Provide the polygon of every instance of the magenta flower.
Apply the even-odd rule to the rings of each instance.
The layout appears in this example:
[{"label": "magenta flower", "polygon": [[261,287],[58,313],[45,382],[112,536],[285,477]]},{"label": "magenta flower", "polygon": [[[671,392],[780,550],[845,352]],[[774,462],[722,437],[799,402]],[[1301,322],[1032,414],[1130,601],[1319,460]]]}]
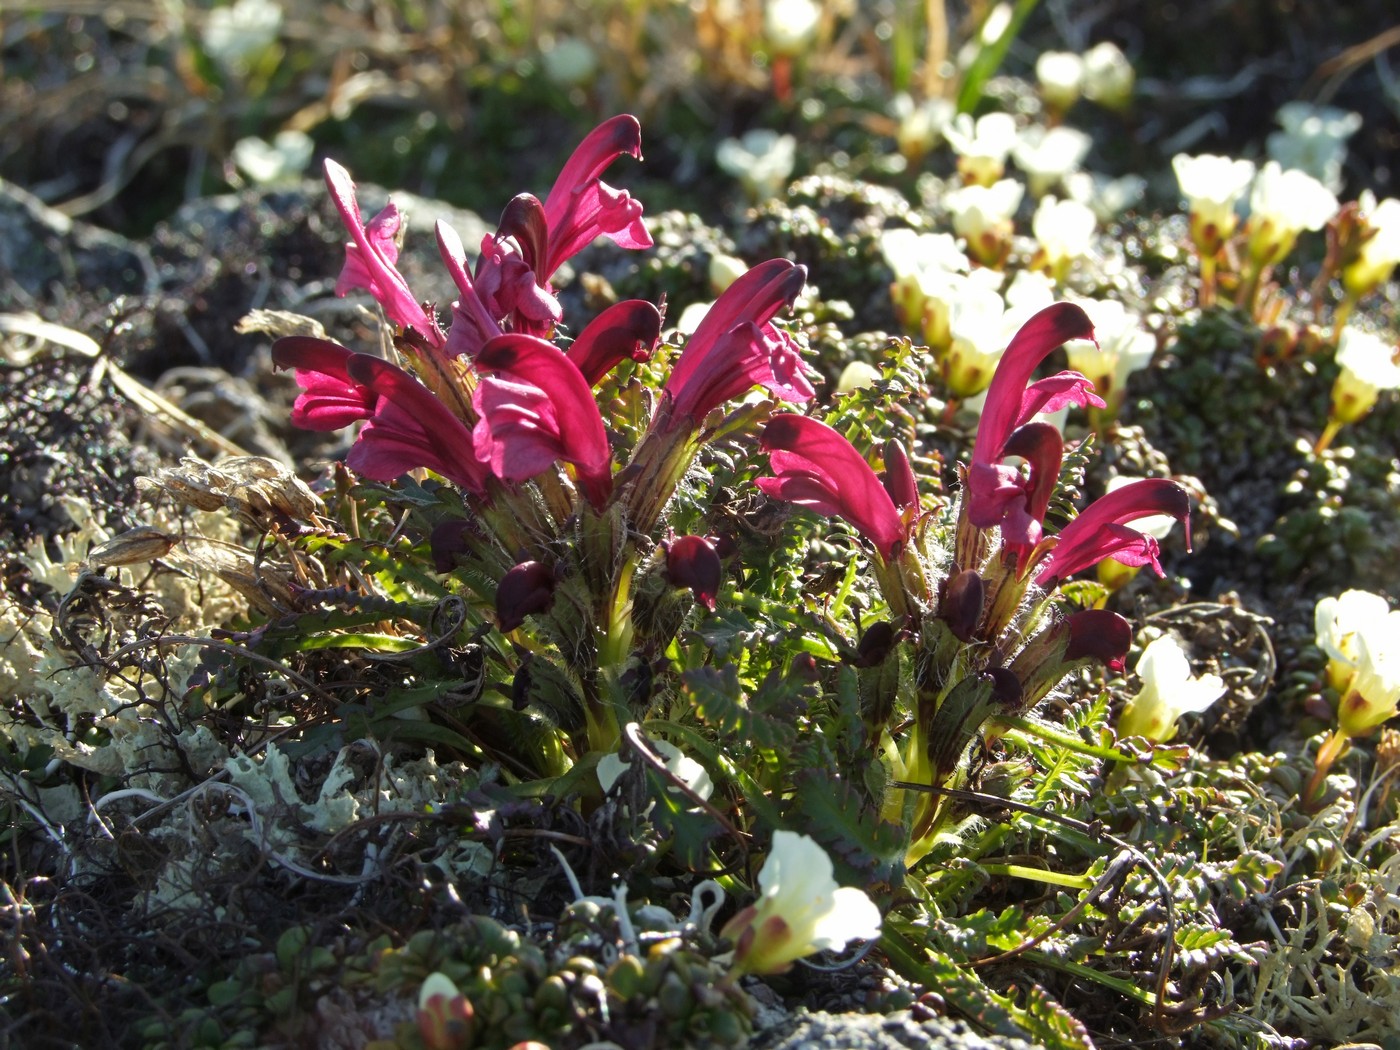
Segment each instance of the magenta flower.
[{"label": "magenta flower", "polygon": [[504,333],[501,326],[480,298],[467,267],[465,252],[459,236],[452,227],[439,220],[435,226],[440,255],[460,293],[460,298],[452,304],[452,323],[447,337],[446,352],[450,357],[465,356],[473,359],[488,340]]},{"label": "magenta flower", "polygon": [[365,477],[386,482],[416,468],[428,468],[477,495],[485,494],[487,467],[474,456],[470,430],[414,376],[374,355],[352,352],[329,341],[305,337],[284,337],[273,344],[273,359],[280,367],[296,369],[297,381],[305,388],[293,408],[292,419],[295,425],[314,430],[336,430],[362,419],[368,420],[346,459],[347,465]]},{"label": "magenta flower", "polygon": [[625,114],[614,117],[595,128],[573,153],[553,185],[543,205],[549,233],[546,260],[541,276],[546,282],[563,263],[599,236],[606,237],[622,248],[641,249],[652,247],[653,241],[641,219],[642,206],[625,191],[613,189],[598,178],[612,162],[624,154],[641,160],[641,129],[636,117]]},{"label": "magenta flower", "polygon": [[290,418],[294,426],[314,431],[335,431],[373,415],[378,398],[374,392],[350,379],[346,367],[354,352],[328,340],[310,337],[292,336],[278,339],[271,350],[278,367],[295,369],[295,378],[303,390],[294,403]]},{"label": "magenta flower", "polygon": [[1090,504],[1051,541],[1054,545],[1041,563],[1035,579],[1037,584],[1048,589],[1063,579],[1111,557],[1129,566],[1150,565],[1159,576],[1164,575],[1158,559],[1159,547],[1156,539],[1129,527],[1126,523],[1154,515],[1171,515],[1184,523],[1189,551],[1189,498],[1184,488],[1169,479],[1146,479],[1116,489]]},{"label": "magenta flower", "polygon": [[[1104,402],[1093,393],[1092,383],[1081,374],[1069,370],[1030,384],[1032,372],[1051,352],[1071,338],[1093,339],[1093,325],[1080,307],[1063,301],[1038,312],[1016,333],[999,362],[988,389],[968,473],[967,493],[969,521],[980,529],[1000,525],[1004,542],[1013,546],[1030,546],[1039,541],[1045,508],[1058,474],[1062,449],[1042,428],[1017,436],[1035,413],[1054,411],[1071,404],[1104,407]],[[1029,477],[1002,461],[1011,454],[1026,457],[1032,465]]]},{"label": "magenta flower", "polygon": [[804,506],[824,515],[842,517],[873,544],[886,563],[891,560],[908,537],[907,527],[889,492],[869,464],[844,436],[817,420],[792,414],[779,414],[768,420],[760,439],[760,448],[770,454],[770,467],[775,476],[755,479],[759,488],[769,496]]},{"label": "magenta flower", "polygon": [[625,357],[639,362],[649,359],[660,338],[662,318],[657,306],[644,300],[627,300],[608,307],[585,328],[567,349],[567,357],[576,365],[590,387],[596,386]]},{"label": "magenta flower", "polygon": [[624,153],[640,160],[640,126],[635,117],[623,114],[602,123],[587,136],[567,161],[543,204],[530,193],[518,194],[505,207],[496,233],[484,238],[475,274],[477,293],[491,315],[498,320],[510,318],[509,330],[547,337],[561,315],[548,282],[561,265],[600,235],[625,248],[646,248],[654,244],[642,221],[642,206],[627,194],[600,181],[601,173]]},{"label": "magenta flower", "polygon": [[804,373],[808,370],[792,337],[769,323],[781,309],[791,306],[805,283],[806,269],[782,259],[772,259],[749,270],[723,292],[694,331],[665,385],[674,413],[698,425],[711,410],[759,384],[781,399],[801,403],[813,398],[815,391]]},{"label": "magenta flower", "polygon": [[589,385],[577,366],[554,345],[532,336],[512,333],[490,340],[474,361],[480,371],[492,373],[481,380],[472,399],[480,418],[473,433],[475,453],[490,464],[495,475],[513,483],[534,477],[561,460],[574,465],[584,495],[595,508],[602,508],[611,492],[611,452],[603,422]]},{"label": "magenta flower", "polygon": [[336,285],[336,295],[344,296],[353,289],[361,288],[370,292],[391,320],[404,329],[416,330],[432,347],[443,347],[445,338],[433,314],[416,300],[395,265],[399,254],[396,239],[401,223],[400,213],[392,201],[367,224],[362,220],[355,197],[354,185],[347,170],[334,161],[327,159],[324,166],[325,178],[333,200],[352,239],[346,247],[346,261]]}]

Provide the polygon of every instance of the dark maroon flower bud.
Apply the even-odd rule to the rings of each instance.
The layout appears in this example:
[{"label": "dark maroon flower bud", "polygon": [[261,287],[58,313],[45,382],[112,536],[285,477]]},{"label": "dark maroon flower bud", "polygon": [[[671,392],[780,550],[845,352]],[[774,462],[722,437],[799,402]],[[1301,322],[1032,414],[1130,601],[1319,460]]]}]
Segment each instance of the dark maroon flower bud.
[{"label": "dark maroon flower bud", "polygon": [[[549,231],[544,205],[530,193],[522,193],[511,199],[503,211],[498,228],[497,237],[511,237],[515,239],[527,264],[538,274],[547,259],[549,240]],[[541,276],[539,283],[543,284],[546,277]]]},{"label": "dark maroon flower bud", "polygon": [[1115,672],[1123,672],[1132,637],[1132,627],[1124,617],[1108,610],[1090,609],[1072,614],[1068,619],[1069,641],[1063,657],[1067,662],[1090,657],[1098,659]]},{"label": "dark maroon flower bud", "polygon": [[848,662],[856,668],[871,668],[883,664],[899,637],[889,621],[881,620],[870,625],[866,628],[857,645],[854,655]]},{"label": "dark maroon flower bud", "polygon": [[950,630],[960,642],[972,642],[982,618],[985,598],[984,581],[976,571],[967,569],[947,580],[939,615],[948,625]]},{"label": "dark maroon flower bud", "polygon": [[710,611],[714,610],[716,597],[722,578],[722,563],[714,544],[706,537],[688,534],[665,543],[667,580],[674,586],[689,588],[697,601]]},{"label": "dark maroon flower bud", "polygon": [[531,560],[517,564],[504,575],[498,585],[496,600],[496,607],[498,626],[502,632],[508,632],[520,626],[528,615],[544,611],[552,604],[555,581],[552,570],[540,562]]},{"label": "dark maroon flower bud", "polygon": [[466,536],[474,530],[473,523],[465,519],[453,518],[442,522],[435,526],[429,536],[429,544],[435,571],[442,574],[448,573],[457,567],[459,556],[467,553],[469,549]]},{"label": "dark maroon flower bud", "polygon": [[992,683],[992,701],[1003,708],[1020,711],[1023,698],[1023,688],[1017,676],[1006,667],[989,668],[986,672]]},{"label": "dark maroon flower bud", "polygon": [[881,480],[884,486],[897,508],[903,511],[919,508],[919,496],[916,478],[912,470],[906,451],[898,441],[891,439],[885,443],[883,452],[885,467]]}]

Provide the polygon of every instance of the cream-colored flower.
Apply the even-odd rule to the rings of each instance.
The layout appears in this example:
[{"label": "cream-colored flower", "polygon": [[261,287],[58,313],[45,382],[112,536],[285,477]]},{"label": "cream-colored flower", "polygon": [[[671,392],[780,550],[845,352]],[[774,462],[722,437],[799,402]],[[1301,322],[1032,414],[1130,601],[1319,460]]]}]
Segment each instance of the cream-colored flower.
[{"label": "cream-colored flower", "polygon": [[1225,684],[1219,676],[1212,674],[1196,677],[1192,675],[1189,661],[1179,642],[1168,634],[1151,641],[1144,650],[1135,669],[1143,687],[1126,705],[1117,721],[1118,736],[1140,736],[1157,743],[1166,743],[1176,735],[1178,718],[1184,714],[1204,711],[1225,693]]},{"label": "cream-colored flower", "polygon": [[1395,716],[1400,698],[1400,610],[1361,624],[1354,636],[1357,659],[1355,673],[1348,692],[1343,696],[1338,708],[1339,729],[1349,737],[1360,736]]},{"label": "cream-colored flower", "polygon": [[1129,374],[1149,365],[1156,349],[1156,338],[1142,328],[1140,318],[1116,300],[1074,299],[1088,314],[1093,323],[1098,346],[1088,340],[1070,340],[1065,346],[1070,368],[1083,374],[1094,383],[1096,393],[1107,402],[1106,412],[1114,416],[1121,406]]},{"label": "cream-colored flower", "polygon": [[952,100],[937,98],[917,103],[908,95],[901,93],[892,98],[890,112],[897,124],[896,141],[900,152],[911,165],[916,165],[942,140],[945,129],[956,114],[956,105]]},{"label": "cream-colored flower", "polygon": [[209,13],[202,32],[202,41],[205,52],[216,62],[230,70],[241,70],[256,55],[275,41],[283,21],[283,10],[280,4],[270,0],[238,0],[233,5],[213,9]]},{"label": "cream-colored flower", "polygon": [[767,0],[764,11],[765,37],[770,48],[776,54],[791,56],[799,54],[811,44],[815,37],[820,24],[821,6],[813,0]]},{"label": "cream-colored flower", "polygon": [[1033,126],[1020,136],[1012,150],[1012,156],[1016,164],[1026,176],[1031,197],[1042,197],[1058,183],[1062,184],[1077,171],[1092,143],[1090,135],[1065,125],[1047,129],[1039,126]]},{"label": "cream-colored flower", "polygon": [[707,272],[712,293],[717,297],[721,294],[749,269],[741,259],[722,253],[714,253],[710,258]]},{"label": "cream-colored flower", "polygon": [[[701,798],[708,800],[713,793],[714,788],[712,780],[702,765],[682,753],[675,745],[663,740],[651,740],[651,745],[663,761],[667,769]],[[600,755],[596,769],[596,775],[600,785],[605,793],[610,790],[629,765],[616,752]],[[678,791],[673,785],[670,790]]]},{"label": "cream-colored flower", "polygon": [[950,304],[948,323],[950,336],[948,349],[940,362],[940,369],[950,393],[958,399],[971,398],[985,391],[1011,338],[1019,327],[1034,314],[1053,302],[1054,287],[1043,275],[1021,270],[1006,290],[1005,297],[988,286],[968,281]]},{"label": "cream-colored flower", "polygon": [[1326,106],[1319,106],[1303,101],[1293,101],[1283,105],[1275,116],[1282,130],[1269,134],[1266,145],[1268,155],[1286,168],[1302,170],[1318,179],[1334,193],[1342,187],[1342,167],[1347,151],[1346,142],[1362,125],[1361,114]]},{"label": "cream-colored flower", "polygon": [[1132,65],[1118,46],[1106,40],[1089,49],[1084,56],[1083,92],[1085,97],[1112,110],[1119,111],[1127,109],[1131,103],[1135,80],[1135,74]]},{"label": "cream-colored flower", "polygon": [[795,960],[825,950],[842,948],[852,941],[874,939],[880,935],[881,917],[878,909],[862,889],[837,885],[832,862],[825,850],[808,836],[781,830],[774,833],[771,850],[758,876],[759,900],[734,916],[721,933],[735,943],[734,968],[739,973],[768,974],[785,972]]},{"label": "cream-colored flower", "polygon": [[1301,170],[1284,170],[1277,161],[1269,160],[1259,172],[1251,190],[1248,229],[1249,251],[1257,266],[1274,265],[1285,257],[1291,250],[1300,231],[1319,231],[1337,212],[1338,200],[1321,182]]},{"label": "cream-colored flower", "polygon": [[1083,172],[1073,172],[1063,178],[1062,182],[1069,197],[1091,208],[1100,222],[1108,223],[1136,206],[1145,196],[1146,180],[1140,176],[1130,174],[1117,178]]},{"label": "cream-colored flower", "polygon": [[1192,237],[1202,254],[1213,255],[1236,228],[1238,221],[1236,207],[1247,190],[1255,172],[1253,162],[1212,155],[1190,156],[1178,153],[1172,162],[1181,193],[1188,200]]},{"label": "cream-colored flower", "polygon": [[447,975],[435,971],[426,977],[420,990],[417,1009],[417,1020],[420,1036],[427,1050],[448,1050],[467,1045],[473,1033],[474,1010],[458,987]]},{"label": "cream-colored flower", "polygon": [[1400,389],[1400,366],[1395,363],[1395,346],[1373,334],[1347,326],[1340,334],[1336,360],[1341,369],[1332,389],[1330,419],[1341,424],[1354,423],[1370,412],[1382,390]]},{"label": "cream-colored flower", "polygon": [[1384,619],[1390,612],[1389,604],[1383,596],[1352,588],[1337,596],[1324,597],[1316,603],[1314,612],[1315,644],[1329,656],[1328,674],[1332,685],[1339,691],[1345,691],[1356,669],[1358,658],[1356,635],[1364,624]]},{"label": "cream-colored flower", "polygon": [[716,161],[725,172],[739,179],[755,202],[760,202],[780,194],[794,170],[796,158],[796,140],[792,135],[782,134],[770,129],[755,129],[744,134],[740,139],[728,138],[721,142],[716,151]]},{"label": "cream-colored flower", "polygon": [[268,185],[281,181],[298,178],[310,162],[314,147],[313,140],[303,132],[296,130],[283,130],[277,134],[272,143],[255,136],[240,139],[233,147],[232,158],[235,164],[251,182],[260,185]]},{"label": "cream-colored flower", "polygon": [[1076,53],[1048,51],[1041,54],[1036,61],[1035,72],[1041,95],[1048,108],[1057,113],[1062,113],[1070,108],[1081,96],[1085,71],[1084,59]]},{"label": "cream-colored flower", "polygon": [[970,185],[949,193],[946,198],[955,232],[965,239],[968,252],[987,265],[999,266],[1005,259],[1014,229],[1012,218],[1020,204],[1024,193],[1022,185],[1015,180],[1005,179],[988,186]]},{"label": "cream-colored flower", "polygon": [[566,37],[555,41],[541,52],[541,64],[546,77],[551,83],[565,87],[581,86],[591,82],[597,74],[600,63],[596,49],[586,40],[575,37]]},{"label": "cream-colored flower", "polygon": [[1360,211],[1370,235],[1361,245],[1356,258],[1343,269],[1342,278],[1348,293],[1357,298],[1366,294],[1388,279],[1400,262],[1400,200],[1387,198],[1377,203],[1374,195],[1368,189],[1359,198]]},{"label": "cream-colored flower", "polygon": [[1017,133],[1015,119],[1008,113],[992,112],[974,121],[969,114],[958,114],[944,130],[944,136],[958,157],[958,171],[968,185],[990,186],[1004,175],[1006,158],[1016,143]]},{"label": "cream-colored flower", "polygon": [[881,246],[884,257],[895,278],[891,286],[891,294],[896,313],[902,325],[912,333],[919,333],[925,325],[925,315],[929,297],[942,295],[952,276],[966,273],[972,265],[952,235],[944,233],[920,233],[908,228],[898,228],[881,232]]},{"label": "cream-colored flower", "polygon": [[1071,264],[1089,253],[1096,224],[1095,215],[1088,207],[1072,200],[1058,200],[1050,195],[1041,199],[1032,220],[1032,231],[1039,245],[1044,269],[1058,283],[1063,283]]}]

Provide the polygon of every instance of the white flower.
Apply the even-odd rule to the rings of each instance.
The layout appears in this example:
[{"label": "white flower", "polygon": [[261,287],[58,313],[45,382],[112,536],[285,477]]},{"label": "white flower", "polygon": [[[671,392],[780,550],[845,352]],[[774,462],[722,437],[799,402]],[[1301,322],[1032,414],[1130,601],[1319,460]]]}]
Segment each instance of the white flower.
[{"label": "white flower", "polygon": [[721,294],[749,269],[741,259],[722,253],[715,253],[710,258],[707,273],[712,293],[717,296]]},{"label": "white flower", "polygon": [[857,390],[871,387],[881,376],[881,371],[869,363],[859,360],[853,360],[846,365],[838,378],[835,388],[835,394],[845,394]]},{"label": "white flower", "polygon": [[1079,168],[1092,143],[1091,137],[1082,131],[1064,126],[1047,129],[1034,125],[1019,137],[1012,150],[1012,156],[1016,164],[1027,177],[1028,187],[1033,197],[1043,196],[1058,182],[1063,182]]},{"label": "white flower", "polygon": [[735,941],[734,968],[742,973],[769,974],[784,972],[795,960],[825,950],[842,948],[851,941],[876,939],[880,934],[881,918],[878,908],[862,889],[837,886],[832,861],[824,849],[808,836],[781,830],[774,833],[771,850],[758,876],[759,899],[741,911],[724,927],[721,935]]},{"label": "white flower", "polygon": [[1212,674],[1193,677],[1188,659],[1179,642],[1167,634],[1149,643],[1139,660],[1136,670],[1143,687],[1126,705],[1118,720],[1117,731],[1120,736],[1140,736],[1157,743],[1169,742],[1175,735],[1177,719],[1184,714],[1204,711],[1225,693],[1225,684],[1219,676]]},{"label": "white flower", "polygon": [[238,0],[230,6],[216,8],[209,12],[202,34],[202,41],[205,52],[215,61],[227,68],[233,69],[241,66],[276,40],[283,18],[283,11],[280,5],[272,0]]},{"label": "white flower", "polygon": [[1085,97],[1110,109],[1122,111],[1127,108],[1131,101],[1135,79],[1133,67],[1124,54],[1115,44],[1106,41],[1093,46],[1084,56],[1083,90]]},{"label": "white flower", "polygon": [[1099,346],[1088,340],[1070,340],[1065,346],[1070,368],[1083,374],[1093,382],[1097,393],[1105,400],[1110,414],[1115,414],[1121,405],[1129,374],[1149,365],[1156,349],[1156,337],[1143,329],[1139,317],[1115,300],[1074,299],[1091,318]]},{"label": "white flower", "polygon": [[948,283],[949,276],[968,272],[970,262],[952,235],[944,233],[919,233],[906,227],[882,231],[881,246],[884,257],[895,278],[890,290],[896,313],[903,325],[911,332],[919,332],[923,326],[929,297],[940,297]]},{"label": "white flower", "polygon": [[958,114],[944,130],[944,135],[952,149],[958,154],[958,169],[966,183],[987,186],[1000,179],[1004,172],[1005,160],[1016,142],[1017,134],[1015,119],[1008,113],[992,112],[974,121],[969,114]]},{"label": "white flower", "polygon": [[1211,155],[1193,157],[1178,153],[1172,162],[1181,193],[1188,200],[1193,238],[1203,253],[1213,255],[1221,243],[1233,233],[1238,221],[1236,208],[1253,178],[1255,169],[1252,162]]},{"label": "white flower", "polygon": [[1336,597],[1325,597],[1316,603],[1314,612],[1315,642],[1328,656],[1330,660],[1353,672],[1357,664],[1358,654],[1355,636],[1364,624],[1382,619],[1389,615],[1391,610],[1385,598],[1373,593],[1355,589],[1351,589]]},{"label": "white flower", "polygon": [[1101,222],[1107,223],[1137,205],[1145,196],[1146,180],[1140,176],[1130,174],[1114,179],[1098,174],[1075,172],[1064,177],[1062,181],[1070,197],[1090,207]]},{"label": "white flower", "polygon": [[1400,389],[1400,367],[1394,361],[1395,347],[1376,335],[1346,326],[1340,334],[1336,360],[1341,370],[1334,384],[1331,401],[1331,418],[1341,423],[1353,423],[1364,417],[1375,404],[1382,390]]},{"label": "white flower", "polygon": [[[663,740],[652,740],[651,744],[656,753],[661,757],[667,769],[701,798],[708,800],[713,793],[713,782],[706,770],[697,762],[683,754],[675,745]],[[629,763],[623,761],[618,752],[601,755],[596,766],[596,775],[600,785],[606,794],[621,776]],[[673,785],[669,790],[677,792],[677,788]]]},{"label": "white flower", "polygon": [[1021,270],[1003,295],[982,283],[968,279],[950,303],[948,318],[949,347],[940,364],[945,382],[954,397],[966,399],[985,391],[999,361],[1015,331],[1034,314],[1053,302],[1054,286],[1044,275]]},{"label": "white flower", "polygon": [[815,38],[820,20],[821,6],[811,0],[767,0],[764,13],[765,38],[773,52],[782,55],[796,55],[805,49]]},{"label": "white flower", "polygon": [[1095,215],[1088,207],[1072,200],[1058,200],[1050,195],[1042,198],[1032,220],[1033,233],[1043,253],[1046,268],[1058,281],[1062,281],[1069,267],[1073,262],[1089,253],[1096,224]]},{"label": "white flower", "polygon": [[546,77],[551,83],[566,87],[571,87],[585,84],[593,80],[599,68],[598,54],[591,44],[580,38],[566,37],[555,41],[551,47],[541,51],[541,64]]},{"label": "white flower", "polygon": [[1005,179],[988,186],[970,185],[948,193],[945,200],[950,212],[954,231],[966,241],[969,252],[988,265],[999,264],[1004,258],[1013,230],[1012,217],[1021,203],[1025,188],[1015,180]]},{"label": "white flower", "polygon": [[1338,206],[1337,198],[1318,180],[1301,170],[1283,170],[1277,161],[1269,160],[1259,172],[1250,195],[1249,250],[1258,265],[1271,265],[1281,260],[1291,250],[1299,232],[1320,230],[1336,213]]},{"label": "white flower", "polygon": [[233,147],[232,158],[237,167],[255,184],[265,185],[300,176],[311,159],[314,146],[313,140],[303,132],[295,130],[283,130],[276,135],[273,142],[269,143],[258,137],[248,137],[239,140]]},{"label": "white flower", "polygon": [[1338,709],[1339,727],[1346,736],[1359,736],[1395,716],[1400,698],[1400,610],[1362,624],[1355,634],[1357,661],[1349,692],[1342,698]]},{"label": "white flower", "polygon": [[782,134],[770,129],[756,129],[748,132],[740,139],[729,138],[720,143],[716,151],[716,161],[724,171],[740,180],[753,200],[762,201],[777,195],[781,192],[795,167],[796,140],[792,135]]},{"label": "white flower", "polygon": [[912,164],[916,164],[942,139],[945,129],[956,113],[956,105],[951,99],[933,98],[917,104],[909,95],[901,93],[892,98],[890,112],[897,123],[896,140],[900,153]]},{"label": "white flower", "polygon": [[1084,59],[1072,52],[1050,52],[1041,53],[1036,62],[1035,71],[1042,97],[1051,109],[1062,112],[1070,108],[1080,97],[1085,71]]},{"label": "white flower", "polygon": [[1346,140],[1363,126],[1361,114],[1302,101],[1293,101],[1282,106],[1275,117],[1283,130],[1269,134],[1266,145],[1268,155],[1284,167],[1302,170],[1320,180],[1333,192],[1340,190],[1342,183],[1342,166],[1347,152]]},{"label": "white flower", "polygon": [[1377,203],[1370,190],[1363,192],[1359,200],[1360,212],[1364,218],[1366,230],[1371,234],[1360,246],[1356,259],[1343,270],[1343,280],[1349,293],[1357,297],[1365,294],[1389,278],[1400,259],[1400,200],[1388,198]]}]

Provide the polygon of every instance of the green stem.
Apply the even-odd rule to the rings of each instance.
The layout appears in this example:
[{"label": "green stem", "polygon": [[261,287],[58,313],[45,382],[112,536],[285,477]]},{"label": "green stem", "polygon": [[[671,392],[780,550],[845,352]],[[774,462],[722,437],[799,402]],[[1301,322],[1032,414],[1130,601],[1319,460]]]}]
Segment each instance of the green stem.
[{"label": "green stem", "polygon": [[1016,864],[1007,864],[982,862],[981,867],[989,874],[1009,876],[1047,884],[1082,890],[1090,889],[1095,885],[1095,881],[1087,876],[1058,872]]},{"label": "green stem", "polygon": [[994,724],[1007,727],[1023,734],[1066,749],[1076,753],[1109,761],[1134,764],[1138,761],[1135,756],[1110,747],[1091,744],[1079,737],[1023,717],[1015,716],[1002,716],[993,720]]}]

